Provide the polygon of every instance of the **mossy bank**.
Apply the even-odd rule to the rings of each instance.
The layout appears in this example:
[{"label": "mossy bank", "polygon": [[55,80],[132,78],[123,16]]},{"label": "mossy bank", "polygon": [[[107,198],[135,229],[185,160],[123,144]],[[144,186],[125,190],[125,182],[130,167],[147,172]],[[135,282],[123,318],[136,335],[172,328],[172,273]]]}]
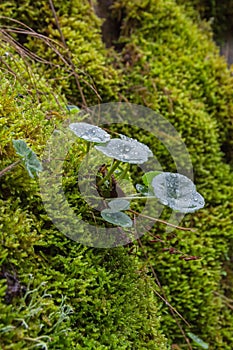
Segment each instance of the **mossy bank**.
[{"label": "mossy bank", "polygon": [[[22,22],[44,37],[39,37],[33,32],[25,34],[25,27],[8,19],[1,20],[1,26],[23,27],[21,34],[13,33],[13,37],[28,49],[27,53],[12,41],[8,44],[10,31],[1,31],[1,80],[2,84],[0,144],[1,170],[16,159],[11,139],[24,139],[40,157],[47,140],[51,134],[69,114],[65,106],[72,103],[81,107],[111,101],[126,101],[147,106],[161,114],[171,122],[184,140],[192,159],[197,188],[206,199],[206,208],[194,214],[187,215],[182,224],[197,228],[196,232],[177,232],[168,243],[188,254],[202,257],[196,261],[185,261],[172,254],[162,252],[163,246],[148,243],[149,237],[143,237],[144,248],[158,276],[168,301],[191,324],[190,329],[178,318],[183,330],[197,335],[209,344],[210,349],[233,349],[232,316],[225,300],[233,298],[230,289],[232,278],[229,266],[232,259],[232,185],[233,79],[224,59],[220,58],[209,29],[202,22],[194,23],[183,7],[174,1],[116,1],[111,8],[111,16],[121,23],[118,41],[113,43],[113,47],[106,49],[101,37],[101,21],[88,1],[54,2],[62,35],[48,2],[42,0],[39,6],[25,0],[20,3],[5,0],[0,6],[5,15]],[[30,179],[23,168],[19,167],[1,179],[1,290],[1,345],[3,349],[44,348],[59,349],[152,349],[187,348],[185,339],[168,307],[155,294],[156,284],[140,248],[137,254],[129,254],[128,247],[103,250],[85,247],[70,240],[56,230],[44,211],[37,181]],[[174,165],[164,149],[153,137],[140,131],[135,137],[148,144],[166,171],[174,171]],[[70,170],[69,188],[77,199],[74,171]],[[165,240],[169,235],[162,226],[156,226],[153,231]],[[199,349],[193,342],[192,349]]]}]

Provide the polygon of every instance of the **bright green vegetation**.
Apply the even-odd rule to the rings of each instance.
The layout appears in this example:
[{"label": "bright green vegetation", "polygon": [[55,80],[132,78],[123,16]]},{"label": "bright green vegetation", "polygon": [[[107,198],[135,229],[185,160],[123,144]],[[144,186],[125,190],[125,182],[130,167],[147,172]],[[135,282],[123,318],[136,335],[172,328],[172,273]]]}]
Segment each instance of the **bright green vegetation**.
[{"label": "bright green vegetation", "polygon": [[[232,174],[226,160],[232,160],[232,85],[233,81],[223,59],[218,57],[218,53],[209,34],[199,28],[186,18],[182,10],[171,1],[158,1],[137,6],[129,5],[123,29],[123,38],[129,42],[125,49],[131,56],[131,63],[126,70],[130,100],[137,103],[143,103],[160,112],[169,119],[181,134],[190,152],[192,158],[197,186],[208,203],[206,208],[189,218],[198,229],[197,233],[185,235],[181,233],[174,241],[179,248],[198,256],[202,256],[202,260],[189,264],[177,261],[177,257],[171,256],[166,257],[160,254],[154,258],[154,248],[148,247],[156,269],[169,298],[194,326],[193,332],[209,342],[213,348],[231,349],[232,331],[222,330],[223,307],[220,298],[216,296],[224,269],[221,264],[232,257],[228,250],[232,240]],[[167,335],[178,336],[178,329],[173,320],[164,313],[162,320]],[[163,164],[163,153],[157,151]],[[129,27],[131,35],[130,40],[127,39]],[[169,168],[169,160],[164,164]]]},{"label": "bright green vegetation", "polygon": [[210,22],[214,32],[216,40],[221,43],[222,38],[226,35],[232,32],[233,26],[232,22],[233,8],[233,0],[206,0],[202,1],[198,0],[189,0],[191,1],[178,0],[178,2],[184,5],[190,9],[194,7],[197,10],[201,17]]},{"label": "bright green vegetation", "polygon": [[[1,343],[5,349],[43,348],[56,349],[132,349],[166,349],[166,343],[160,332],[156,301],[151,289],[152,285],[143,271],[139,272],[141,264],[123,248],[111,250],[100,250],[88,248],[70,240],[56,230],[46,215],[41,202],[37,182],[29,177],[25,168],[17,166],[13,171],[6,174],[1,179],[1,269]],[[45,141],[59,121],[68,116],[62,109],[52,98],[52,91],[47,91],[46,96],[42,95],[39,102],[33,92],[20,99],[16,97],[18,92],[24,93],[20,84],[13,85],[13,79],[8,79],[5,72],[1,72],[1,78],[4,83],[4,93],[1,97],[1,165],[6,166],[12,163],[17,156],[10,141],[18,137],[25,140],[37,154],[41,153]],[[52,118],[46,119],[46,113]]]},{"label": "bright green vegetation", "polygon": [[[118,1],[113,7],[113,15],[122,20],[122,28],[118,45],[123,51],[106,50],[101,40],[100,21],[87,1],[74,0],[69,2],[59,1],[55,2],[61,28],[71,53],[59,47],[65,61],[44,40],[16,34],[32,52],[51,63],[33,62],[26,57],[20,58],[12,45],[8,46],[1,40],[0,57],[7,64],[1,63],[0,130],[0,150],[1,170],[16,160],[17,156],[12,145],[12,139],[23,139],[40,158],[46,141],[56,126],[69,117],[66,104],[91,105],[101,102],[125,100],[147,106],[159,112],[172,123],[180,133],[192,157],[197,189],[205,198],[206,208],[186,216],[183,225],[197,228],[196,232],[177,231],[174,238],[164,227],[157,224],[153,231],[163,239],[170,238],[166,244],[193,256],[200,256],[201,260],[191,261],[180,260],[178,255],[161,252],[162,244],[149,244],[149,237],[143,237],[143,245],[162,285],[167,299],[191,325],[190,329],[177,317],[186,332],[191,332],[210,345],[209,349],[233,349],[233,320],[231,310],[227,305],[232,297],[232,223],[233,219],[232,194],[233,79],[223,58],[219,57],[210,32],[201,22],[195,24],[185,12],[184,8],[172,0]],[[70,240],[56,230],[43,209],[36,180],[29,177],[25,169],[19,166],[0,179],[0,237],[1,241],[0,318],[0,345],[7,350],[38,348],[61,349],[150,349],[161,350],[170,348],[174,343],[184,350],[187,346],[174,317],[169,313],[169,309],[154,293],[156,286],[148,263],[139,247],[137,256],[128,253],[129,248],[101,249],[88,248]],[[19,8],[16,1],[4,1],[0,8],[6,16],[16,18],[44,35],[61,42],[54,18],[47,1],[41,1],[39,6],[28,0],[22,0]],[[66,172],[67,177],[64,181],[71,203],[75,204],[83,217],[90,217],[77,189],[77,172],[71,165],[78,164],[83,144],[81,143]],[[149,145],[164,167],[164,171],[174,171],[174,165],[166,151],[151,135],[138,130],[137,135],[129,135]],[[74,77],[72,64],[79,76]],[[192,342],[193,349],[201,348]]]}]

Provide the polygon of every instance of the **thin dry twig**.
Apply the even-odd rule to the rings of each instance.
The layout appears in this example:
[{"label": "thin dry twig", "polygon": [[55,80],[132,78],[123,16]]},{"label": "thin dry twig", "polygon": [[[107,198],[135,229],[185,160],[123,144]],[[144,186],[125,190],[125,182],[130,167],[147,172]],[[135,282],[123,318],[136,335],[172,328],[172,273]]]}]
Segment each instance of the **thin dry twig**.
[{"label": "thin dry twig", "polygon": [[20,163],[21,163],[21,160],[19,160],[11,164],[2,170],[0,172],[0,177],[1,177],[6,174],[6,173],[10,171]]},{"label": "thin dry twig", "polygon": [[227,297],[226,296],[219,293],[215,291],[214,294],[218,296],[222,299],[223,303],[232,310],[233,310],[233,305],[229,303],[233,303],[233,300]]},{"label": "thin dry twig", "polygon": [[[38,39],[42,40],[47,46],[51,48],[54,52],[61,60],[65,65],[69,73],[75,77],[76,83],[80,92],[82,99],[82,107],[87,108],[86,102],[82,90],[79,80],[79,74],[76,72],[79,71],[83,76],[87,76],[92,81],[92,85],[86,80],[82,76],[82,81],[94,92],[99,100],[102,100],[98,92],[93,83],[91,76],[84,71],[76,67],[73,63],[69,49],[65,42],[64,36],[61,37],[62,44],[54,40],[36,32],[31,28],[25,24],[17,20],[4,16],[0,16],[0,18],[8,20],[20,25],[25,29],[18,27],[3,26],[0,29],[0,33],[2,36],[2,40],[10,44],[23,59],[29,58],[40,63],[47,64],[54,67],[54,68],[61,67],[61,65],[53,63],[37,55],[22,45],[13,38],[10,33],[29,35]],[[68,55],[67,60],[61,52],[56,48],[59,47],[66,50]],[[59,23],[57,18],[57,23],[59,27],[58,30],[62,33]]]},{"label": "thin dry twig", "polygon": [[134,214],[138,215],[138,214],[142,217],[147,218],[153,221],[158,222],[159,222],[168,226],[181,230],[186,231],[190,231],[195,232],[196,230],[192,228],[187,228],[175,225],[160,219],[158,219],[139,213],[131,209],[129,210],[127,210],[133,213]]}]

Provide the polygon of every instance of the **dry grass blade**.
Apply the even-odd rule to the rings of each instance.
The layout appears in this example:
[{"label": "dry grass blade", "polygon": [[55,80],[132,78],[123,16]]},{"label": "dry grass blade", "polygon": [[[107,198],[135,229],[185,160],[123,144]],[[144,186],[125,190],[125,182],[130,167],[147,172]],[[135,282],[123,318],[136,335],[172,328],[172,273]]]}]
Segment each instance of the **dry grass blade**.
[{"label": "dry grass blade", "polygon": [[[70,76],[74,76],[78,90],[79,90],[82,100],[82,107],[86,108],[87,106],[85,98],[83,94],[82,88],[79,80],[80,78],[79,74],[83,74],[82,75],[82,82],[88,86],[96,95],[99,101],[101,101],[101,98],[94,84],[93,80],[89,74],[82,70],[76,67],[72,61],[71,54],[67,45],[64,45],[65,41],[63,34],[61,38],[62,44],[54,40],[36,32],[25,24],[17,20],[9,18],[10,17],[0,16],[0,18],[7,20],[17,25],[17,27],[11,26],[1,26],[0,29],[1,40],[6,43],[10,45],[23,59],[30,59],[37,62],[51,66],[55,68],[61,68]],[[44,42],[44,44],[53,50],[53,51],[59,58],[64,65],[56,64],[41,57],[37,55],[33,52],[19,43],[18,41],[13,38],[12,34],[19,34],[28,35]],[[83,77],[85,76],[93,82],[91,84],[85,79]],[[58,29],[60,33],[62,33],[60,25]],[[61,53],[62,49],[66,51],[65,53]],[[60,23],[56,22],[58,25]]]},{"label": "dry grass blade", "polygon": [[140,213],[140,214],[132,209],[128,210],[134,214],[138,215],[138,214],[142,217],[149,219],[153,221],[161,223],[173,228],[185,231],[190,231],[195,232],[196,230],[192,228],[187,228],[175,225],[163,220],[154,218]]}]

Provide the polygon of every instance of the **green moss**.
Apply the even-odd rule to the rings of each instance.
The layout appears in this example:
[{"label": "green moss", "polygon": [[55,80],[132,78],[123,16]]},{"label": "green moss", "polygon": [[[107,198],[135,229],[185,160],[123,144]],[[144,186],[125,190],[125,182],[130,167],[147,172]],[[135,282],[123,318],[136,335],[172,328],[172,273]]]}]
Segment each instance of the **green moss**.
[{"label": "green moss", "polygon": [[[69,101],[77,105],[95,104],[99,102],[106,102],[117,98],[117,75],[111,64],[112,59],[108,57],[104,45],[101,40],[101,33],[100,29],[101,21],[95,16],[94,11],[87,0],[81,2],[77,0],[66,2],[58,0],[54,2],[55,9],[57,13],[59,24],[58,30],[53,14],[47,1],[43,1],[36,5],[33,1],[25,0],[20,3],[20,7],[12,14],[12,2],[5,1],[5,4],[1,5],[5,15],[21,21],[38,33],[45,36],[44,38],[38,37],[34,33],[27,35],[20,35],[16,38],[25,44],[26,47],[39,57],[43,57],[45,63],[44,66],[40,66],[40,73],[43,77],[52,78],[51,83],[55,86],[59,85]],[[6,24],[14,27],[18,25],[8,19],[4,19]],[[63,36],[66,43],[66,47],[64,47]],[[59,32],[60,27],[62,32],[62,37]]]},{"label": "green moss", "polygon": [[197,10],[201,18],[209,21],[210,22],[214,32],[216,40],[220,43],[224,36],[232,32],[233,27],[232,26],[233,2],[228,0],[221,1],[219,0],[208,0],[202,1],[196,0],[188,1],[178,0],[177,2],[184,5],[185,7],[187,6],[190,8]]},{"label": "green moss", "polygon": [[[195,24],[188,13],[174,1],[118,1],[114,6],[114,14],[123,20],[119,43],[124,49],[118,55],[111,50],[107,51],[101,41],[100,22],[86,1],[65,3],[57,0],[55,5],[59,15],[59,21],[78,73],[82,90],[88,104],[94,105],[99,99],[92,87],[96,87],[104,102],[117,99],[118,95],[131,102],[145,105],[159,112],[176,127],[189,150],[192,159],[198,191],[206,198],[206,208],[185,218],[183,225],[197,227],[197,232],[182,233],[177,231],[174,238],[158,224],[153,231],[172,245],[188,254],[200,256],[202,260],[192,261],[179,260],[177,256],[160,252],[164,245],[148,245],[149,236],[143,239],[146,251],[162,285],[168,301],[191,323],[191,331],[210,344],[211,349],[232,349],[232,316],[224,300],[224,293],[231,282],[231,276],[226,266],[226,259],[231,259],[232,233],[232,175],[231,170],[233,125],[232,78],[225,62],[219,56],[211,34],[201,22]],[[28,178],[24,169],[18,168],[1,181],[2,216],[0,229],[3,236],[2,267],[13,274],[15,269],[21,285],[32,291],[32,299],[42,305],[36,317],[30,314],[30,298],[25,300],[23,294],[14,297],[11,304],[6,305],[4,298],[7,291],[6,278],[1,279],[2,307],[3,313],[2,330],[6,349],[19,349],[38,344],[38,338],[43,336],[52,338],[41,338],[53,349],[166,349],[165,341],[159,332],[158,315],[161,315],[162,328],[171,343],[184,347],[184,340],[174,318],[169,313],[168,308],[153,295],[154,284],[149,268],[144,274],[144,264],[148,265],[139,249],[138,257],[128,256],[125,249],[102,250],[86,248],[69,240],[56,231],[43,209],[36,182]],[[46,65],[37,63],[30,73],[21,60],[7,58],[17,78],[14,85],[13,75],[2,74],[4,93],[0,100],[1,109],[0,154],[3,167],[16,159],[11,143],[12,138],[23,138],[40,156],[47,138],[57,124],[68,116],[64,108],[66,101],[62,94],[71,102],[82,105],[81,96],[69,66],[62,63],[54,49],[41,40],[18,36],[31,50],[51,63]],[[42,1],[39,7],[26,0],[14,13],[11,1],[2,5],[6,15],[15,16],[43,34],[60,41],[60,36],[47,2]],[[137,130],[134,136],[150,145],[159,160],[166,170],[174,170],[174,163],[165,150],[152,135]],[[83,216],[86,212],[75,188],[76,175],[71,171],[70,178],[65,183],[71,203],[78,201]],[[74,311],[60,323],[64,303]],[[69,58],[65,49],[59,48],[64,57]],[[18,93],[27,96],[23,99],[16,98]],[[25,319],[29,327],[17,319]],[[45,288],[51,297],[44,295]]]},{"label": "green moss", "polygon": [[[199,230],[192,234],[177,233],[176,237],[168,243],[189,254],[203,257],[200,261],[191,262],[179,261],[175,255],[157,254],[154,260],[155,248],[148,245],[147,249],[169,301],[183,314],[193,327],[193,332],[208,342],[214,350],[218,348],[230,349],[232,345],[232,332],[230,324],[227,332],[222,333],[222,301],[213,293],[221,288],[222,263],[225,259],[232,236],[232,207],[231,203],[232,191],[232,175],[228,161],[232,160],[232,122],[233,118],[232,91],[232,77],[223,59],[218,56],[218,52],[208,32],[202,30],[172,1],[147,1],[138,3],[119,2],[115,6],[115,12],[122,11],[126,14],[120,40],[124,45],[123,58],[127,54],[129,58],[127,64],[123,59],[125,79],[127,83],[125,94],[131,102],[147,105],[169,119],[179,132],[189,150],[192,159],[197,187],[206,200],[206,208],[195,214],[186,217],[184,223],[193,225]],[[162,318],[163,328],[174,342],[183,342],[174,319],[164,312]],[[165,169],[173,169],[174,165],[161,148],[155,146],[154,152]],[[153,230],[164,238],[169,235],[161,228]],[[150,146],[150,138],[146,141]]]},{"label": "green moss", "polygon": [[[30,178],[23,167],[19,166],[1,178],[0,191],[0,218],[1,256],[0,267],[1,319],[0,323],[1,345],[6,349],[42,348],[57,349],[167,349],[166,341],[159,329],[159,320],[155,296],[151,291],[151,283],[143,272],[139,272],[141,264],[123,248],[108,250],[87,248],[67,238],[55,228],[45,212],[40,196],[38,182]],[[18,55],[14,54],[12,49],[2,44],[3,48],[1,54],[14,72],[14,75],[6,74],[6,71],[0,71],[1,80],[4,93],[0,96],[1,114],[1,130],[0,134],[1,146],[1,169],[16,160],[16,155],[12,146],[12,139],[24,139],[40,158],[47,140],[55,128],[59,128],[60,123],[69,117],[69,113],[65,109],[66,102],[61,95],[62,87],[54,90],[46,78],[41,78],[36,89],[31,89],[31,78],[37,79],[38,68],[27,61],[22,61]],[[24,83],[14,77],[21,76],[21,70]],[[10,50],[10,56],[4,57],[4,52]]]}]

